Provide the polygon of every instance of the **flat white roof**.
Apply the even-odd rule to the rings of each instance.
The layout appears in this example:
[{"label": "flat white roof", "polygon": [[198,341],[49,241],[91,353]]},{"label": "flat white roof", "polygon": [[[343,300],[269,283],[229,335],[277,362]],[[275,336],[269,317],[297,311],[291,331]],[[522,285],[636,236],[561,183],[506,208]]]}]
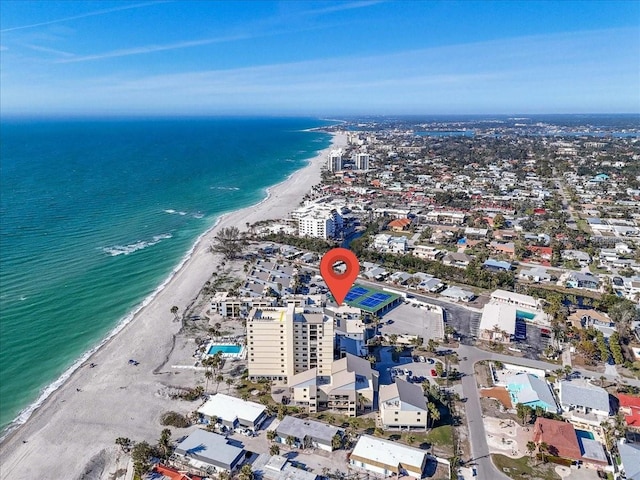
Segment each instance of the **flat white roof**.
[{"label": "flat white roof", "polygon": [[498,304],[488,304],[484,306],[479,328],[481,330],[493,330],[496,325],[498,326],[499,330],[504,331],[511,336],[515,333],[516,315],[516,308],[514,305]]},{"label": "flat white roof", "polygon": [[382,464],[396,467],[400,464],[413,466],[421,469],[425,460],[426,452],[415,448],[365,435],[362,435],[358,441],[351,455],[366,459]]},{"label": "flat white roof", "polygon": [[494,291],[490,296],[495,299],[506,300],[511,300],[519,304],[524,305],[530,306],[537,309],[538,301],[534,297],[527,295],[507,291],[500,289]]},{"label": "flat white roof", "polygon": [[198,409],[198,413],[202,414],[209,417],[216,416],[226,422],[233,422],[237,419],[247,421],[253,423],[262,415],[265,410],[265,406],[254,402],[244,400],[224,394],[219,393],[209,398],[207,402]]}]

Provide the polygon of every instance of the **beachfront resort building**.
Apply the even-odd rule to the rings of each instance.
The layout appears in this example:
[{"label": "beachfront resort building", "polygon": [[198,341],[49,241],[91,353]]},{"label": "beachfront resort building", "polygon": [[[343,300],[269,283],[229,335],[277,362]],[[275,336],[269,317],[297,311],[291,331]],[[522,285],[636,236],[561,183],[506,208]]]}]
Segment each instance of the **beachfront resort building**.
[{"label": "beachfront resort building", "polygon": [[330,151],[328,156],[327,167],[330,172],[336,172],[342,170],[342,163],[343,151],[340,147],[340,149],[335,149]]},{"label": "beachfront resort building", "polygon": [[263,379],[285,382],[296,374],[316,367],[319,375],[330,375],[333,358],[334,330],[333,319],[318,310],[309,310],[290,304],[286,307],[277,307],[252,310],[247,321],[247,344],[249,377],[252,381]]}]

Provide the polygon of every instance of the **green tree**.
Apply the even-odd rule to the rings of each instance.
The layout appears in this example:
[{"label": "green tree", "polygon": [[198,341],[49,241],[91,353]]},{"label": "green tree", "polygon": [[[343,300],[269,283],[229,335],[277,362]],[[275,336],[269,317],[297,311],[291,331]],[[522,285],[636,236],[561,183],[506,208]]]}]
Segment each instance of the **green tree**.
[{"label": "green tree", "polygon": [[624,358],[620,342],[620,337],[618,332],[614,332],[609,339],[609,346],[615,363],[619,365],[624,363]]},{"label": "green tree", "polygon": [[277,434],[275,430],[268,430],[266,434],[266,436],[269,441],[273,441],[276,438]]},{"label": "green tree", "polygon": [[276,444],[272,444],[270,447],[269,451],[270,455],[274,456],[280,454],[280,447]]},{"label": "green tree", "polygon": [[137,475],[141,476],[145,474],[151,467],[150,463],[150,459],[152,454],[152,448],[148,443],[143,441],[134,445],[131,452],[131,458],[133,462],[134,467],[134,471]]},{"label": "green tree", "polygon": [[125,437],[119,437],[115,439],[115,444],[120,446],[123,452],[127,451],[129,448],[131,444],[131,440],[129,438]]},{"label": "green tree", "polygon": [[506,224],[506,220],[504,216],[500,213],[499,213],[497,214],[496,214],[493,220],[493,227],[496,229],[502,229],[504,228]]},{"label": "green tree", "polygon": [[239,229],[234,226],[230,227],[222,228],[215,236],[211,245],[210,250],[213,253],[218,253],[223,255],[225,259],[230,260],[240,257],[246,245],[245,239],[241,235]]},{"label": "green tree", "polygon": [[164,454],[164,459],[166,460],[168,458],[171,446],[171,429],[166,428],[161,431],[161,435],[159,440],[158,445],[162,450]]},{"label": "green tree", "polygon": [[441,362],[436,362],[435,365],[435,369],[438,376],[439,378],[444,372],[444,368]]},{"label": "green tree", "polygon": [[254,480],[255,476],[253,471],[251,465],[247,464],[244,464],[240,470],[239,472],[238,479],[241,480]]},{"label": "green tree", "polygon": [[534,441],[528,441],[526,445],[526,448],[529,455],[531,457],[533,453],[536,449],[537,447]]},{"label": "green tree", "polygon": [[286,444],[290,447],[292,447],[296,442],[296,440],[294,436],[290,435],[286,437]]},{"label": "green tree", "polygon": [[432,429],[434,425],[440,418],[440,412],[436,404],[432,402],[428,402],[427,407],[429,414],[430,429],[431,427]]},{"label": "green tree", "polygon": [[335,451],[336,450],[341,448],[343,444],[343,439],[341,435],[337,433],[332,437],[332,447]]},{"label": "green tree", "polygon": [[538,451],[540,455],[541,459],[544,464],[547,460],[546,453],[549,452],[549,446],[546,442],[542,442],[538,444]]}]

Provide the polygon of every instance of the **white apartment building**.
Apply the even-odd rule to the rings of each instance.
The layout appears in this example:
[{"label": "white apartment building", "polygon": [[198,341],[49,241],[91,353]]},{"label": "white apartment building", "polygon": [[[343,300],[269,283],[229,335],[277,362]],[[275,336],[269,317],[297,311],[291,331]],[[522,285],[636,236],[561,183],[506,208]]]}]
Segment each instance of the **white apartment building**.
[{"label": "white apartment building", "polygon": [[336,238],[339,236],[343,226],[343,218],[337,210],[333,209],[329,210],[328,209],[316,208],[298,219],[298,232],[300,236],[305,236],[325,239]]},{"label": "white apartment building", "polygon": [[249,378],[254,381],[263,378],[276,381],[286,381],[294,375],[317,367],[319,375],[330,375],[333,358],[334,328],[333,319],[320,312],[311,312],[291,304],[286,307],[277,307],[252,310],[247,321],[247,345]]},{"label": "white apartment building", "polygon": [[357,153],[354,158],[355,162],[355,166],[356,170],[364,171],[368,171],[369,170],[369,166],[370,156],[368,153]]},{"label": "white apartment building", "polygon": [[335,149],[330,151],[328,156],[327,167],[330,172],[336,172],[342,170],[342,165],[343,149]]}]

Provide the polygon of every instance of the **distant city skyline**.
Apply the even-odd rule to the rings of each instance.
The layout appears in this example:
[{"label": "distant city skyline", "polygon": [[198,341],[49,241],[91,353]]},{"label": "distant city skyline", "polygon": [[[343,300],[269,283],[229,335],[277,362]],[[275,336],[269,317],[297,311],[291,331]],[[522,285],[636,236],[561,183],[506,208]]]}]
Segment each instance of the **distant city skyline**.
[{"label": "distant city skyline", "polygon": [[604,113],[640,113],[640,1],[431,1],[395,2],[373,1],[349,2],[187,2],[7,1],[0,1],[0,114],[5,115],[332,115]]}]

